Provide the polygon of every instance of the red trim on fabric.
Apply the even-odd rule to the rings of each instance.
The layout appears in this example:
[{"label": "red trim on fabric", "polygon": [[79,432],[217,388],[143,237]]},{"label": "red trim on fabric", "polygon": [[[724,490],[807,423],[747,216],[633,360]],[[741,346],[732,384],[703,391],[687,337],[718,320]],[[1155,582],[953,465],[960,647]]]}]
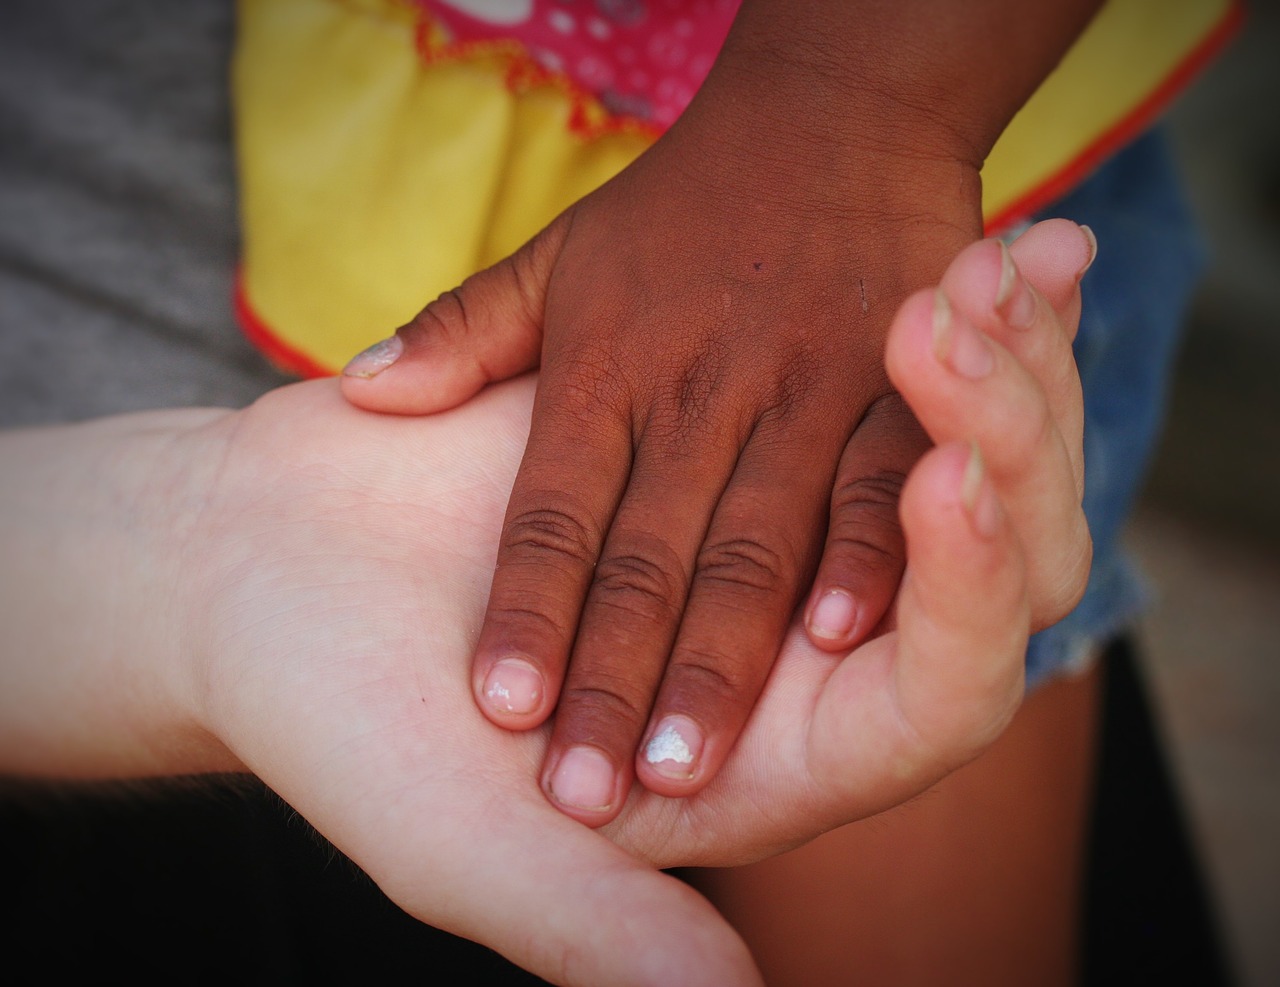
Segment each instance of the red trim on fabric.
[{"label": "red trim on fabric", "polygon": [[241,270],[236,271],[234,286],[234,310],[243,334],[274,365],[283,372],[306,378],[314,378],[334,376],[336,372],[321,365],[295,347],[281,341],[274,331],[257,315],[247,297]]},{"label": "red trim on fabric", "polygon": [[1067,194],[1105,160],[1147,129],[1200,72],[1214,59],[1234,36],[1244,21],[1245,12],[1242,0],[1234,0],[1221,20],[1148,97],[1055,174],[1017,199],[986,222],[986,231],[990,235],[1029,217]]}]

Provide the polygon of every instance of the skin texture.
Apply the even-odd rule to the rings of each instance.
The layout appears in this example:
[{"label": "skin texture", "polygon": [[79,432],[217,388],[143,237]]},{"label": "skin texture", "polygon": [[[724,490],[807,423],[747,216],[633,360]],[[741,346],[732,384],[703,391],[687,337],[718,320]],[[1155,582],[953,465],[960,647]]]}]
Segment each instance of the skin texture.
[{"label": "skin texture", "polygon": [[[843,657],[814,647],[797,624],[789,630],[764,692],[725,769],[696,796],[672,800],[635,785],[618,817],[598,831],[576,824],[545,799],[537,781],[552,729],[497,730],[472,702],[469,674],[503,513],[530,424],[535,383],[530,377],[492,388],[454,412],[420,419],[371,415],[349,406],[331,380],[284,387],[242,411],[162,411],[0,436],[0,456],[25,465],[0,481],[0,621],[7,649],[0,667],[0,771],[24,777],[109,778],[248,771],[258,775],[413,916],[485,943],[555,984],[751,984],[760,980],[743,942],[701,895],[654,868],[731,865],[764,858],[913,797],[974,757],[997,738],[1021,702],[1024,647],[1031,627],[1055,619],[1084,587],[1088,532],[1078,523],[1079,391],[1066,346],[1090,249],[1079,228],[1063,221],[1035,228],[1016,248],[1041,285],[1033,326],[1014,334],[991,316],[1004,256],[996,243],[978,243],[955,260],[951,336],[992,355],[987,376],[960,382],[934,336],[938,294],[927,289],[904,304],[891,334],[887,362],[896,384],[939,444],[914,467],[900,501],[909,565],[894,606],[895,627]],[[1076,572],[1066,602],[1044,591],[1025,559],[1043,558],[1046,572]],[[1036,427],[1012,428],[1010,416],[1031,416]]]},{"label": "skin texture", "polygon": [[[703,88],[678,122],[625,172],[570,208],[520,252],[436,300],[399,332],[394,363],[357,361],[342,385],[349,400],[364,408],[408,414],[451,408],[487,383],[541,366],[531,431],[503,522],[492,589],[472,666],[475,699],[492,722],[510,729],[535,729],[557,710],[541,783],[554,802],[579,821],[598,826],[617,816],[634,776],[660,795],[693,795],[720,771],[752,709],[799,605],[815,646],[842,654],[880,627],[902,576],[905,548],[896,507],[904,478],[930,442],[884,372],[884,343],[891,316],[912,292],[937,280],[950,258],[981,235],[979,169],[999,133],[1077,35],[1098,4],[1076,0],[1031,8],[1006,0],[918,4],[746,1]],[[682,757],[650,763],[645,745],[674,724]]]},{"label": "skin texture", "polygon": [[1100,680],[1097,668],[1085,676],[1056,679],[1031,693],[1001,737],[987,751],[910,802],[827,833],[797,849],[744,867],[700,869],[683,873],[742,934],[770,987],[843,987],[853,982],[892,987],[946,983],[958,987],[1071,987],[1080,983],[1080,922]]}]

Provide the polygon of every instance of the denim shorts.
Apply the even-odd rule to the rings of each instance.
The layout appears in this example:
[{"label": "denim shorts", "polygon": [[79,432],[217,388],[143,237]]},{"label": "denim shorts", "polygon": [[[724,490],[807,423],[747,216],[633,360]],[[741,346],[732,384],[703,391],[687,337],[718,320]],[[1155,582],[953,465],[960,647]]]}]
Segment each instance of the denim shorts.
[{"label": "denim shorts", "polygon": [[1115,155],[1077,189],[1035,218],[1064,217],[1092,227],[1099,242],[1098,257],[1082,283],[1083,310],[1075,354],[1082,379],[1085,409],[1084,444],[1085,480],[1084,508],[1094,543],[1094,560],[1085,596],[1065,619],[1032,637],[1027,658],[1028,690],[1055,675],[1080,671],[1108,641],[1129,629],[1150,598],[1144,580],[1122,548],[1119,537],[1141,488],[1164,416],[1173,362],[1191,298],[1206,264],[1206,250],[1183,193],[1181,181],[1165,135],[1155,129]]}]

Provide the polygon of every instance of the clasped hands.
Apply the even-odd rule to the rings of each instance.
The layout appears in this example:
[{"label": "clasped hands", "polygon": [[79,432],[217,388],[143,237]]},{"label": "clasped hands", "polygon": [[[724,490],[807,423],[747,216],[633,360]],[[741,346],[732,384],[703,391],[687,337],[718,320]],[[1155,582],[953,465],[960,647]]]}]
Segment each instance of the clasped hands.
[{"label": "clasped hands", "polygon": [[[938,288],[910,295],[895,317],[886,352],[888,375],[936,445],[915,464],[901,496],[908,568],[882,630],[847,655],[817,647],[797,623],[790,627],[753,711],[716,778],[686,797],[670,798],[637,784],[619,799],[611,821],[593,833],[558,812],[536,782],[554,726],[500,731],[482,717],[464,674],[482,636],[484,606],[508,497],[528,430],[535,383],[529,377],[489,388],[454,411],[421,419],[363,415],[344,404],[329,383],[289,389],[264,399],[236,426],[240,449],[218,490],[292,492],[255,499],[255,512],[270,504],[274,543],[294,546],[265,566],[257,552],[200,596],[226,600],[208,629],[224,658],[210,678],[208,718],[238,756],[373,876],[395,901],[428,922],[483,941],[550,980],[567,983],[749,983],[755,973],[735,936],[700,898],[653,867],[736,864],[768,855],[910,798],[974,756],[995,738],[1019,705],[1027,635],[1061,617],[1082,593],[1091,546],[1080,506],[1082,407],[1070,345],[1079,313],[1079,279],[1093,257],[1089,237],[1071,222],[1055,221],[1036,226],[1009,249],[987,240],[961,251]],[[298,586],[297,572],[332,573],[323,584]],[[263,653],[263,627],[282,628]],[[287,448],[284,463],[260,454]],[[247,704],[243,682],[257,681]]]},{"label": "clasped hands", "polygon": [[936,444],[913,468],[900,497],[908,567],[883,630],[846,655],[816,647],[798,623],[789,629],[756,705],[719,773],[695,794],[674,799],[634,785],[611,823],[591,830],[549,802],[537,780],[553,727],[503,731],[483,716],[469,682],[504,511],[528,433],[536,383],[528,376],[489,388],[454,411],[426,417],[373,415],[351,406],[332,379],[281,388],[243,410],[154,412],[2,436],[6,461],[24,463],[0,481],[0,517],[6,546],[0,616],[11,650],[0,668],[0,771],[26,776],[117,777],[248,771],[260,777],[415,917],[486,944],[550,981],[565,984],[753,984],[759,977],[740,939],[703,898],[656,867],[738,864],[778,852],[914,796],[989,745],[1019,705],[1028,632],[1061,616],[1081,593],[1090,545],[1081,511],[1081,400],[1070,345],[1079,311],[1079,278],[1092,256],[1088,238],[1075,224],[1055,220],[1028,231],[1009,251],[988,240],[962,250],[936,289],[910,295],[893,320],[884,361],[892,381]]}]

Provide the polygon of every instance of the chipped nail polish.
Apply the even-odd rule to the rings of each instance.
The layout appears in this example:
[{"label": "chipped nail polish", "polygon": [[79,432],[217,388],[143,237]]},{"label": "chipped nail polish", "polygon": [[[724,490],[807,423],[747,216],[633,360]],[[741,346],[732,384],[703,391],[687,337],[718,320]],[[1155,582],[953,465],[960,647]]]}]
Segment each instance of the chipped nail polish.
[{"label": "chipped nail polish", "polygon": [[523,659],[501,659],[491,668],[485,681],[484,694],[491,707],[499,713],[523,715],[537,710],[542,698],[544,684],[541,674],[530,664]]},{"label": "chipped nail polish", "polygon": [[353,357],[343,369],[343,375],[367,379],[374,377],[397,361],[403,353],[404,345],[402,338],[398,335],[393,335],[372,345]]},{"label": "chipped nail polish", "polygon": [[696,724],[686,717],[674,715],[663,717],[646,746],[644,756],[647,763],[658,773],[674,780],[686,780],[692,778],[697,769],[703,746],[702,733]]}]

